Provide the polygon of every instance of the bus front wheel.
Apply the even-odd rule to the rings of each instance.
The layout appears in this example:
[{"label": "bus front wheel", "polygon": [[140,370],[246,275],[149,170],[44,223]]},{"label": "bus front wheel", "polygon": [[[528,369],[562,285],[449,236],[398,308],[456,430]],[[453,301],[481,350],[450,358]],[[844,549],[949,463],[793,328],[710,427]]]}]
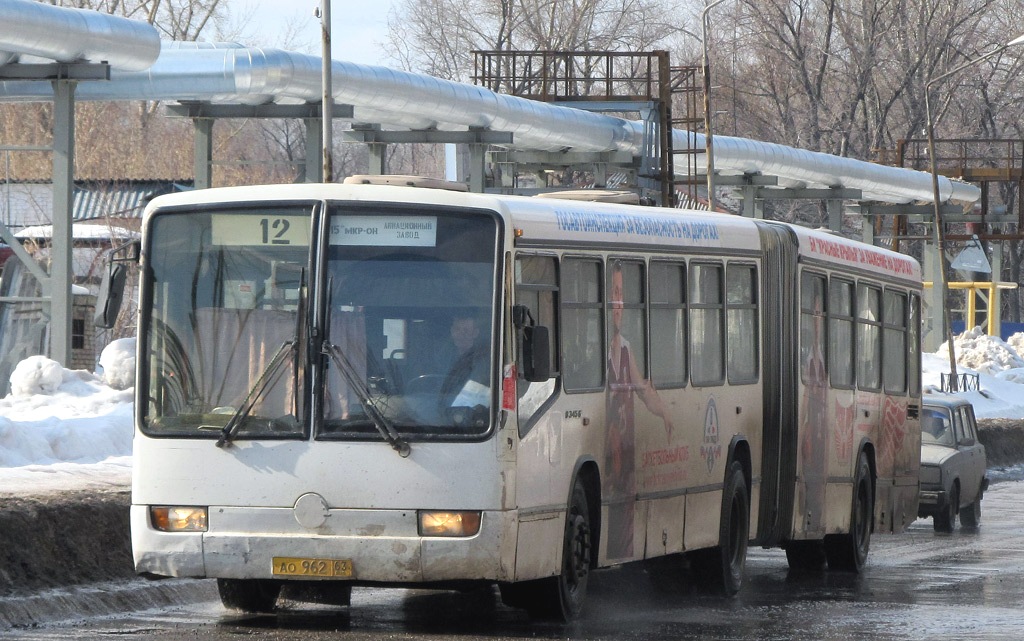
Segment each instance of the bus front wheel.
[{"label": "bus front wheel", "polygon": [[578,480],[574,486],[570,500],[564,532],[561,570],[558,575],[538,580],[500,585],[503,602],[508,606],[525,608],[533,618],[568,622],[577,619],[580,615],[584,604],[591,564],[592,540],[591,522],[586,491]]},{"label": "bus front wheel", "polygon": [[253,579],[247,580],[217,578],[218,591],[224,607],[248,613],[271,613],[275,611],[277,599],[281,590],[281,585],[273,581]]},{"label": "bus front wheel", "polygon": [[825,550],[829,569],[859,573],[865,565],[869,550],[874,514],[874,495],[870,467],[866,454],[862,452],[859,457],[854,485],[853,498],[851,508],[851,519],[849,532],[842,534],[833,534],[825,537]]}]

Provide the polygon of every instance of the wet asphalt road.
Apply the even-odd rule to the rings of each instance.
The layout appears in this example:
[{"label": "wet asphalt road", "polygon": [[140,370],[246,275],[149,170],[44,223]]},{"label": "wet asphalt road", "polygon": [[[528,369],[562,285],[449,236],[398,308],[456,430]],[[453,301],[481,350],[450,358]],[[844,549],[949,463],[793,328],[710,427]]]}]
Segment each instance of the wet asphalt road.
[{"label": "wet asphalt road", "polygon": [[670,563],[639,565],[599,572],[593,577],[585,619],[570,626],[534,623],[523,613],[501,605],[495,590],[466,593],[355,589],[350,609],[290,604],[276,616],[242,616],[222,610],[211,581],[196,582],[209,598],[197,604],[43,627],[2,631],[3,639],[174,639],[235,640],[241,637],[263,641],[405,639],[453,640],[556,639],[690,640],[747,641],[976,639],[1018,641],[1024,638],[1024,482],[996,483],[984,497],[982,527],[972,532],[958,527],[952,535],[934,534],[930,520],[918,520],[905,535],[873,537],[868,569],[860,576],[830,573],[790,576],[783,551],[750,550],[745,588],[737,598],[727,599],[703,593],[689,574]]}]

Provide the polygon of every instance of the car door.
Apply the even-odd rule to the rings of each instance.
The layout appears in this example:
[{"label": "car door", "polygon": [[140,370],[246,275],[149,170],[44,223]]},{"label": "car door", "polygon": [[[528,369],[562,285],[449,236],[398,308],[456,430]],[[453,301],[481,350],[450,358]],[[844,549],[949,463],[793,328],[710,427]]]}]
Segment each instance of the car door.
[{"label": "car door", "polygon": [[981,484],[985,471],[985,459],[984,448],[978,440],[976,422],[972,407],[968,405],[963,405],[956,408],[954,420],[958,427],[957,432],[958,443],[957,447],[966,463],[961,478],[961,504],[967,505],[974,502],[977,498],[981,488]]}]

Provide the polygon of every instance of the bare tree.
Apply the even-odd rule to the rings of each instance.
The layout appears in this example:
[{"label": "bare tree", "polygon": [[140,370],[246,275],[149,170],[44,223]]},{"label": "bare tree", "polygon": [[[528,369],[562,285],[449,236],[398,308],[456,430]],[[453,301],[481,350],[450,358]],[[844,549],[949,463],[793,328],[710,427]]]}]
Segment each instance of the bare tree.
[{"label": "bare tree", "polygon": [[679,29],[673,22],[676,7],[664,0],[476,0],[468,2],[453,0],[403,0],[393,8],[388,21],[388,37],[393,59],[407,69],[420,71],[448,79],[468,80],[472,73],[472,50],[504,50],[645,51],[664,44]]}]

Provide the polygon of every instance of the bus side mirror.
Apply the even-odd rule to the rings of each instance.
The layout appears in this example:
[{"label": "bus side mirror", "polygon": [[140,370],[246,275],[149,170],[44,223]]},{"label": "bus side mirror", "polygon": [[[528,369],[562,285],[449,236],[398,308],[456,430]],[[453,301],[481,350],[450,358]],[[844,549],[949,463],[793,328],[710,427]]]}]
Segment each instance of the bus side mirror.
[{"label": "bus side mirror", "polygon": [[97,299],[94,322],[97,327],[109,329],[114,327],[121,307],[127,273],[127,269],[124,264],[111,262],[101,283]]},{"label": "bus side mirror", "polygon": [[540,382],[547,381],[550,377],[550,339],[548,327],[535,325],[523,327],[522,358],[522,369],[525,380],[532,382]]},{"label": "bus side mirror", "polygon": [[139,264],[141,243],[136,238],[110,250],[107,260],[107,268],[102,279],[97,299],[94,321],[95,326],[105,329],[113,328],[116,323],[117,317],[121,308],[128,270],[126,263]]}]

